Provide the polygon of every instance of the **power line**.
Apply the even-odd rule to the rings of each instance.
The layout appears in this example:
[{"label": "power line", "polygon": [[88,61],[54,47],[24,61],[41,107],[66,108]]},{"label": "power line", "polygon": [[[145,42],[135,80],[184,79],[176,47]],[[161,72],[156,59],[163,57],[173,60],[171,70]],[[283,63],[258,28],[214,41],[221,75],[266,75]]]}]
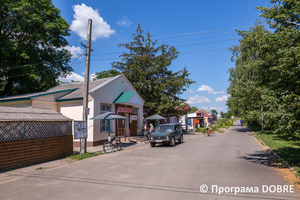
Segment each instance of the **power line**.
[{"label": "power line", "polygon": [[[49,64],[45,61],[42,61],[44,62],[30,64],[20,65],[22,66],[10,67],[8,66],[10,70],[13,69],[17,68],[28,67],[37,65],[42,64]],[[76,58],[70,65],[71,67],[74,63],[74,62],[84,55],[84,53],[83,53],[78,56]],[[66,60],[64,59],[58,59],[60,60],[50,61],[53,62],[57,62],[62,60]]]},{"label": "power line", "polygon": [[228,41],[237,40],[242,39],[240,38],[229,38],[231,39],[227,39],[215,41],[206,42],[198,43],[190,44],[186,45],[176,46],[174,47],[180,47],[191,46],[198,45],[207,44],[216,43]]},{"label": "power line", "polygon": [[0,24],[9,20],[24,13],[25,13],[34,9],[47,2],[51,2],[53,0],[47,0],[43,2],[38,4],[30,9],[23,11],[20,12],[12,15],[6,18],[1,21],[0,20]]},{"label": "power line", "polygon": [[70,65],[71,67],[75,62],[77,60],[84,55],[86,54],[83,53],[77,57]]},{"label": "power line", "polygon": [[[208,52],[219,51],[229,50],[231,48],[226,48],[224,49],[220,49],[206,50],[200,51],[188,52],[178,53],[181,54],[187,54],[202,53]],[[103,59],[92,59],[89,61],[94,61],[109,60],[117,60],[122,58],[105,58]],[[10,78],[18,77],[28,75],[33,73],[31,72],[29,72],[29,73],[17,75],[15,76],[10,76]],[[79,64],[79,63],[83,63],[86,61],[84,61],[75,63],[73,61],[72,65]],[[45,70],[36,71],[34,72],[39,72],[51,70],[53,69],[43,69]]]},{"label": "power line", "polygon": [[[183,52],[178,54],[187,54],[202,53],[209,52],[218,51],[222,51],[231,49],[229,48],[223,48],[225,49],[221,49],[205,50],[201,51],[187,52]],[[123,58],[104,58],[102,59],[91,59],[91,61],[95,61],[108,60],[118,60]],[[73,63],[75,64],[79,64],[84,62],[86,61],[82,61],[82,62]],[[138,56],[142,56],[140,55],[135,55]]]},{"label": "power line", "polygon": [[207,50],[200,51],[188,52],[178,53],[181,54],[186,54],[201,53],[208,52],[219,51],[228,50],[231,48],[224,48],[226,49],[221,49]]},{"label": "power line", "polygon": [[[208,50],[199,51],[189,52],[184,52],[178,54],[186,54],[203,53],[207,52],[220,51],[228,50],[231,48],[226,48],[222,49],[218,49]],[[89,61],[95,61],[112,60],[118,60],[122,58],[104,58],[102,59],[92,59]],[[71,66],[77,64],[83,63],[86,61],[77,62],[75,63],[76,60],[80,58],[80,57],[85,54],[83,53],[77,57],[75,61],[72,62],[73,63],[69,65]],[[14,76],[10,76],[10,78],[18,77],[28,75],[33,73],[31,72],[27,73]],[[49,69],[45,69],[38,71],[34,71],[33,69],[33,72],[40,72],[45,71],[52,70],[51,68]],[[40,64],[42,63],[38,63],[34,65]],[[25,67],[23,66],[18,66],[21,67]],[[17,68],[19,67],[14,67]]]},{"label": "power line", "polygon": [[[187,39],[192,38],[205,37],[209,36],[220,35],[232,33],[237,33],[235,32],[224,32],[226,33],[212,34],[206,35],[194,36],[190,37],[176,38],[162,40],[165,41],[172,40],[176,40]],[[100,45],[96,46],[98,45],[92,47],[101,47],[114,46],[118,46],[116,45],[104,45],[98,46]]]},{"label": "power line", "polygon": [[[172,37],[179,36],[188,35],[199,34],[204,33],[215,32],[227,30],[237,29],[241,28],[245,28],[255,26],[253,25],[249,25],[247,26],[243,26],[230,28],[220,29],[215,30],[211,30],[196,32],[184,33],[180,34],[166,35],[156,36],[157,39],[162,38]],[[132,40],[132,38],[128,39],[124,39],[119,42],[125,41]],[[110,43],[118,43],[117,41],[113,41],[111,42],[107,42]],[[99,43],[101,42],[96,42],[93,44]],[[228,32],[231,33],[236,33],[234,32]]]},{"label": "power line", "polygon": [[[229,41],[242,39],[240,38],[228,38],[230,39],[218,40],[211,41],[198,43],[186,44],[188,45],[174,46],[177,47],[182,47],[189,46],[200,45],[207,44],[216,43]],[[112,52],[114,53],[108,53],[98,54],[94,54],[91,56],[104,55],[118,54],[125,53],[123,52]]]},{"label": "power line", "polygon": [[249,26],[244,26],[231,28],[219,29],[215,30],[211,30],[198,32],[186,33],[180,34],[168,35],[162,36],[158,36],[158,38],[169,37],[171,37],[185,35],[199,34],[201,33],[214,32],[228,30],[242,28],[251,27],[255,25],[247,25]]}]

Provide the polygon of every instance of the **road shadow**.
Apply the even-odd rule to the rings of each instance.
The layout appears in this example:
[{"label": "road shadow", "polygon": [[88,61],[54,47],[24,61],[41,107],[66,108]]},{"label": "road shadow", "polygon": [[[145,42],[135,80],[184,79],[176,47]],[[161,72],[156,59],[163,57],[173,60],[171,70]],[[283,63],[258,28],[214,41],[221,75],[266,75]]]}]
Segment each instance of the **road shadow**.
[{"label": "road shadow", "polygon": [[236,129],[232,129],[232,131],[239,132],[247,132],[250,130],[248,128],[244,126],[245,127],[241,127]]},{"label": "road shadow", "polygon": [[[155,147],[160,148],[168,147],[169,148],[173,148],[167,143],[164,143],[160,144],[156,144]],[[176,142],[174,147],[179,146],[185,143],[185,142],[184,140],[181,144],[178,142]]]},{"label": "road shadow", "polygon": [[238,157],[238,158],[246,160],[252,163],[263,165],[269,167],[281,168],[285,168],[286,167],[276,162],[276,156],[274,155],[270,155],[267,151],[263,150],[261,151],[256,151],[255,153],[251,154],[246,154],[243,156]]}]

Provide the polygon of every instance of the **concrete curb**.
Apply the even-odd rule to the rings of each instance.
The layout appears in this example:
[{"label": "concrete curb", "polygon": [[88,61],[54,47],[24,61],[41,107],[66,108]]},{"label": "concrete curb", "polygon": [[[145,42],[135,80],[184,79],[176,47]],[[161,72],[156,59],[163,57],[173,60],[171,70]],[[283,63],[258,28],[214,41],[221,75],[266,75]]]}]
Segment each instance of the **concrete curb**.
[{"label": "concrete curb", "polygon": [[261,140],[251,129],[247,127],[251,134],[264,146],[270,151],[278,158],[282,161],[283,164],[287,167],[294,173],[297,178],[300,178],[297,174],[294,168],[293,169],[289,163],[288,163],[276,153]]}]

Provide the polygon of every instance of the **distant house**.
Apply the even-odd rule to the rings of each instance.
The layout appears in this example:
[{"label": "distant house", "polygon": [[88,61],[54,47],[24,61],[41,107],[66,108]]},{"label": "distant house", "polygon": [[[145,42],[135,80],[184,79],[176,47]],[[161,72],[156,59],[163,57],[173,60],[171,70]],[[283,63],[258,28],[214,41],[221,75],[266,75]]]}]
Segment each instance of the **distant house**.
[{"label": "distant house", "polygon": [[207,110],[203,108],[202,108],[197,111],[193,113],[188,114],[180,117],[180,121],[183,125],[183,127],[186,127],[186,125],[188,129],[193,129],[195,126],[200,125],[204,125],[204,123],[212,123],[216,118],[215,114],[210,111]]},{"label": "distant house", "polygon": [[[136,135],[143,128],[143,109],[144,101],[136,91],[132,85],[123,74],[113,77],[90,81],[89,86],[88,106],[90,110],[88,118],[91,118],[105,112],[110,111],[126,117],[126,120],[112,120],[110,126],[110,131],[115,132],[116,135],[120,134],[120,130],[129,129],[132,135]],[[58,112],[74,120],[83,120],[83,105],[84,83],[72,83],[70,84],[65,84],[54,87],[46,91],[42,92],[20,95],[3,98],[0,98],[0,106],[26,107],[39,108],[48,108]],[[100,144],[99,139],[107,138],[108,126],[108,121],[88,120],[88,133],[87,146],[95,146]],[[79,146],[78,141],[74,141],[74,146]]]}]

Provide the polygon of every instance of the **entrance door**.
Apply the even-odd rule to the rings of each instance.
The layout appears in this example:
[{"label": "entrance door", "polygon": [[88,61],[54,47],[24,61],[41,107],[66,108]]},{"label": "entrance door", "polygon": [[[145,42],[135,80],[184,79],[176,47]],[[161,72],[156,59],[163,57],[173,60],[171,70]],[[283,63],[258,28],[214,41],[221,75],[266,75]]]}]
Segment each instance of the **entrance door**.
[{"label": "entrance door", "polygon": [[[124,132],[126,120],[124,119],[118,119],[117,122],[118,120],[117,125],[117,136],[124,136],[125,134]],[[119,115],[124,116],[124,113],[120,113]]]},{"label": "entrance door", "polygon": [[131,136],[137,136],[137,120],[131,119],[130,122],[130,126]]}]

